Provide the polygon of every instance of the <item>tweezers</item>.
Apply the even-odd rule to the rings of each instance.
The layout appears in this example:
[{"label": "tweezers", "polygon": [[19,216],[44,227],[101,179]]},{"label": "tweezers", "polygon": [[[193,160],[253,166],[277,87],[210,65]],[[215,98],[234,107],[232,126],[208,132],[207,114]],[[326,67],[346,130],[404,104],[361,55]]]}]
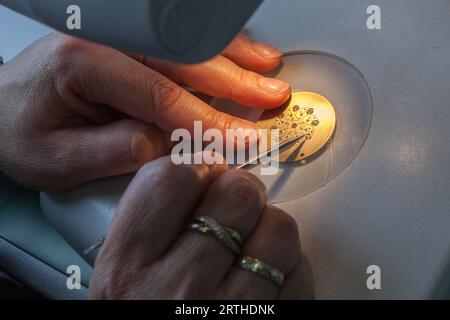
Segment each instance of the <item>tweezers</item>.
[{"label": "tweezers", "polygon": [[236,167],[236,169],[246,169],[251,166],[257,165],[260,159],[264,157],[270,157],[275,153],[281,153],[291,148],[296,143],[306,135],[304,134],[302,135],[296,136],[287,140],[272,148],[264,152],[242,164]]}]

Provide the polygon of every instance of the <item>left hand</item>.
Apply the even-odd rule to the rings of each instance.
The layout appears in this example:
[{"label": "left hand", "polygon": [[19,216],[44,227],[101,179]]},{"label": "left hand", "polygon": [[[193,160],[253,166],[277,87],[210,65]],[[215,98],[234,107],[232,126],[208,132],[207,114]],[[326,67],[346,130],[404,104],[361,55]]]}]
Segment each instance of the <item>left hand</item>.
[{"label": "left hand", "polygon": [[10,62],[0,67],[0,144],[2,148],[0,155],[0,170],[28,188],[45,191],[57,191],[79,186],[87,182],[100,178],[134,172],[144,164],[169,152],[171,147],[169,134],[173,129],[186,128],[192,131],[194,120],[202,120],[204,129],[214,128],[223,131],[230,128],[256,129],[255,124],[217,111],[178,85],[184,83],[206,94],[222,98],[228,98],[242,104],[259,108],[273,108],[282,104],[290,96],[290,86],[286,83],[261,76],[253,71],[263,72],[273,69],[280,63],[281,53],[276,49],[240,36],[219,56],[202,64],[189,66],[154,60],[143,56],[127,54],[111,48],[57,33],[53,33],[37,42]]}]

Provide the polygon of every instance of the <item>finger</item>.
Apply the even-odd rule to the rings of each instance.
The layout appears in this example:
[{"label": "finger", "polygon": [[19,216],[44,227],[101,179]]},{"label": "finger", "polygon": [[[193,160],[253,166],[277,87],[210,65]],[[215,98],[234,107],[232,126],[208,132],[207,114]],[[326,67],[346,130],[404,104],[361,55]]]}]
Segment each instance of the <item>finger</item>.
[{"label": "finger", "polygon": [[[76,55],[72,62],[76,66],[71,69],[74,74],[75,80],[74,89],[77,94],[92,103],[109,105],[120,111],[145,122],[154,124],[166,131],[170,132],[179,128],[185,128],[193,132],[193,125],[194,121],[202,120],[204,130],[211,128],[219,129],[225,133],[226,129],[232,129],[257,130],[254,123],[219,112],[201,100],[186,91],[164,76],[122,53],[105,47],[104,50],[98,50],[98,46],[92,49],[92,56],[87,62],[84,56],[78,61]],[[91,44],[83,42],[82,48],[85,52]],[[99,61],[114,61],[114,63],[103,63],[99,65]],[[90,72],[95,69],[95,73]]]},{"label": "finger", "polygon": [[291,89],[289,84],[280,80],[265,77],[254,72],[243,69],[224,56],[219,56],[200,64],[194,65],[184,65],[148,58],[144,60],[146,65],[164,74],[168,77],[178,82],[184,83],[195,89],[217,98],[228,99],[246,106],[256,108],[274,108],[280,106],[290,97]]},{"label": "finger", "polygon": [[[294,269],[297,263],[299,257],[300,247],[297,225],[294,219],[284,212],[272,206],[267,206],[256,229],[244,247],[243,255],[256,258],[278,269],[287,277]],[[238,266],[234,266],[227,277],[221,285],[221,291],[223,295],[236,298],[257,299],[273,299],[277,297],[280,289],[275,283],[261,276],[246,270]]]},{"label": "finger", "polygon": [[145,163],[169,153],[171,146],[170,138],[167,133],[156,127],[137,120],[126,119],[104,125],[88,126],[58,130],[51,133],[46,139],[47,144],[56,148],[54,156],[56,165],[52,168],[54,176],[65,181],[65,186],[74,187],[95,179],[135,172]]},{"label": "finger", "polygon": [[[266,202],[266,192],[265,187],[260,180],[253,175],[244,171],[232,170],[221,176],[209,189],[194,216],[204,216],[211,217],[225,227],[229,227],[237,231],[244,241],[248,238],[257,224],[262,210]],[[202,234],[189,229],[180,237],[168,256],[168,264],[178,264],[181,270],[185,270],[190,282],[204,284],[203,289],[216,288],[228,272],[235,259],[235,254],[212,234]]]},{"label": "finger", "polygon": [[257,42],[242,34],[237,36],[233,42],[224,50],[223,55],[235,63],[243,68],[260,73],[266,73],[276,68],[281,62],[282,53],[277,49],[264,43]]},{"label": "finger", "polygon": [[136,263],[141,266],[149,265],[159,258],[175,241],[184,228],[186,221],[194,210],[199,200],[209,185],[213,181],[227,169],[226,165],[174,165],[169,157],[163,157],[148,164],[141,169],[131,183],[120,202],[106,241],[102,249],[104,255],[101,259],[112,258],[116,256],[123,256],[129,259],[136,259]]},{"label": "finger", "polygon": [[115,298],[126,296],[131,299],[137,296],[141,298],[158,299],[176,296],[181,290],[178,281],[181,275],[172,272],[174,265],[160,268],[157,262],[174,242],[185,225],[186,218],[191,214],[200,198],[210,183],[226,170],[226,165],[216,165],[212,166],[202,165],[174,165],[169,157],[163,157],[150,163],[140,170],[127,189],[120,202],[105,241],[96,259],[94,273],[91,280],[92,291],[90,296]]},{"label": "finger", "polygon": [[285,300],[309,300],[314,299],[313,282],[313,276],[312,269],[310,263],[308,259],[305,255],[300,253],[300,257],[294,271],[286,278],[285,283],[281,290],[279,294],[278,299]]}]

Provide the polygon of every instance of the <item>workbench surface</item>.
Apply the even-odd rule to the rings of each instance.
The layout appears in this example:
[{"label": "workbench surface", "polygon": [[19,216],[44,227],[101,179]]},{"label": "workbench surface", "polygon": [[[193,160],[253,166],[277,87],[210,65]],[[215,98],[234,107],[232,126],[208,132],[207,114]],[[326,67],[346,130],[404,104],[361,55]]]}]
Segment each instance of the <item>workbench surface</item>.
[{"label": "workbench surface", "polygon": [[[280,204],[299,222],[303,247],[310,259],[314,270],[317,298],[429,298],[450,296],[450,102],[450,2],[446,0],[379,0],[375,1],[335,0],[271,0],[264,3],[247,26],[247,31],[257,39],[269,42],[284,51],[303,49],[325,51],[344,58],[356,66],[367,80],[374,96],[373,122],[367,141],[357,157],[343,173],[320,189],[298,200]],[[0,53],[7,61],[49,29],[0,7]],[[366,27],[367,7],[375,3],[381,8],[382,30],[370,30]],[[377,264],[381,269],[381,290],[369,290],[366,285],[366,267]]]}]

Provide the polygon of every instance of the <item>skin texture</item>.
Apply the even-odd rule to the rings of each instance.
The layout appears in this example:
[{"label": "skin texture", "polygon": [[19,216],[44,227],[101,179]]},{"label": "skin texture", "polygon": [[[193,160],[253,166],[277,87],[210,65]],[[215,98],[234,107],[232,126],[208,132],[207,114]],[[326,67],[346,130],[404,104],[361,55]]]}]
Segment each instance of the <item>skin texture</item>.
[{"label": "skin texture", "polygon": [[194,120],[202,120],[204,130],[214,128],[224,131],[228,128],[256,129],[255,124],[217,111],[200,99],[182,88],[177,84],[185,84],[207,95],[231,99],[251,107],[264,108],[275,108],[287,100],[290,94],[289,84],[273,79],[266,78],[253,71],[263,72],[273,69],[280,63],[281,53],[275,49],[240,35],[220,56],[201,64],[188,66],[165,62],[138,55],[127,54],[117,50],[54,32],[34,44],[13,60],[0,68],[0,143],[2,150],[0,157],[0,169],[15,180],[32,189],[47,191],[58,191],[76,187],[95,179],[134,172],[146,163],[169,153],[171,146],[169,134],[175,129],[186,128],[192,131]]},{"label": "skin texture", "polygon": [[[95,269],[90,285],[91,298],[97,299],[312,299],[311,271],[307,259],[302,257],[297,224],[287,213],[266,204],[266,191],[264,185],[254,176],[247,172],[235,170],[227,171],[226,165],[186,165],[174,166],[168,156],[145,165],[138,173],[121,200],[108,235],[96,260]],[[287,277],[281,288],[268,280],[236,266],[236,256],[212,235],[205,235],[186,229],[186,225],[193,217],[208,215],[224,225],[237,230],[244,240],[243,254],[253,256],[280,269]]]},{"label": "skin texture", "polygon": [[[285,213],[266,204],[266,193],[263,185],[255,176],[243,171],[229,171],[225,165],[174,165],[167,155],[171,148],[169,133],[178,127],[192,130],[193,120],[202,120],[204,129],[255,128],[254,124],[216,111],[203,101],[178,85],[185,84],[207,95],[230,99],[253,108],[276,108],[289,98],[290,88],[288,84],[261,76],[257,73],[272,70],[280,63],[280,51],[240,35],[220,56],[198,65],[180,65],[122,52],[55,32],[37,42],[13,60],[0,68],[0,169],[18,182],[34,190],[58,191],[76,187],[95,179],[139,171],[123,196],[106,240],[98,256],[90,286],[91,299],[194,299],[198,298],[247,299],[292,299],[312,297],[311,272],[306,258],[302,257],[296,221]],[[253,256],[279,268],[288,277],[280,289],[270,281],[235,266],[236,257],[214,237],[186,230],[186,224],[195,215],[207,215],[240,232],[245,242],[244,254]]]}]

